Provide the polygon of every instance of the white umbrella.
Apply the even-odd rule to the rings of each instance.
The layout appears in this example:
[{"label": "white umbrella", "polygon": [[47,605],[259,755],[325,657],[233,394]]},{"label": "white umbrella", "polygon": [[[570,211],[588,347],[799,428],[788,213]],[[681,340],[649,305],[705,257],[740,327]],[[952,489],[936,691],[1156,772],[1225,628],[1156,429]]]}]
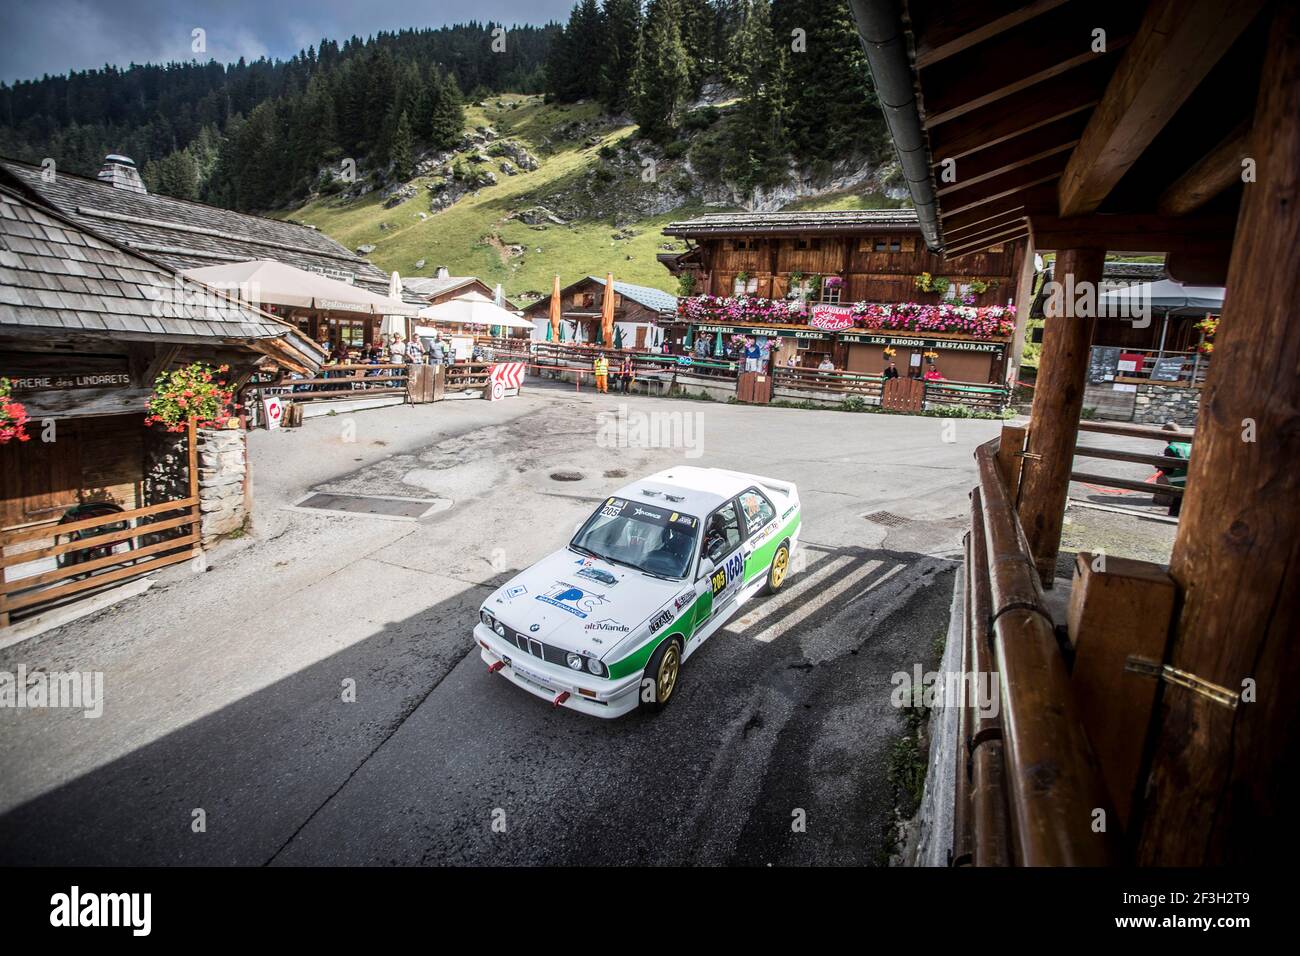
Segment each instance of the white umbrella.
[{"label": "white umbrella", "polygon": [[[386,314],[381,325],[381,334],[389,336],[406,336],[406,318],[400,314]],[[402,285],[400,277],[397,271],[393,271],[391,275],[388,295],[388,299],[402,303]]]},{"label": "white umbrella", "polygon": [[420,310],[418,315],[422,320],[453,324],[469,324],[483,326],[498,326],[520,329],[533,329],[533,322],[521,318],[498,306],[481,293],[473,292]]},{"label": "white umbrella", "polygon": [[212,288],[234,294],[243,301],[259,305],[269,304],[319,310],[355,312],[366,314],[414,314],[416,306],[396,302],[356,286],[287,265],[275,260],[254,260],[244,262],[183,270],[184,275]]}]

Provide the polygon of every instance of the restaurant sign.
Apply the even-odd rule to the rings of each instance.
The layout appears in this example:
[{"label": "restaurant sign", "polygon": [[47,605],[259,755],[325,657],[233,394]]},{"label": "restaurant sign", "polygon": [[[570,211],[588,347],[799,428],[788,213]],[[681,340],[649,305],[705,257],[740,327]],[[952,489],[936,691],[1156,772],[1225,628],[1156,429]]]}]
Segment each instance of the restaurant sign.
[{"label": "restaurant sign", "polygon": [[838,340],[847,343],[939,350],[982,352],[1001,354],[1005,348],[1002,343],[985,341],[940,339],[930,339],[919,337],[906,337],[890,336],[867,333],[839,334]]},{"label": "restaurant sign", "polygon": [[851,328],[854,323],[854,316],[852,311],[849,307],[823,304],[817,304],[812,307],[809,323],[812,327],[829,331],[836,332]]},{"label": "restaurant sign", "polygon": [[831,338],[830,333],[823,331],[797,328],[757,327],[740,327],[724,325],[697,325],[697,331],[701,333],[716,333],[720,332],[725,335],[741,335],[753,337],[776,337],[823,341]]}]

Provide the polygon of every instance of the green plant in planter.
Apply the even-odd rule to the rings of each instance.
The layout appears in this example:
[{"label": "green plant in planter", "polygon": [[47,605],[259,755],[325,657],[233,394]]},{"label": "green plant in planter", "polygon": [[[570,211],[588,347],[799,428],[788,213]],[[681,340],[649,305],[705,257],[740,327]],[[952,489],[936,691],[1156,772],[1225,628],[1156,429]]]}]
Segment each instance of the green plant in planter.
[{"label": "green plant in planter", "polygon": [[233,391],[228,388],[224,376],[230,369],[225,364],[214,370],[205,364],[196,362],[188,366],[163,373],[156,378],[145,424],[161,424],[170,432],[183,432],[191,415],[200,428],[224,428],[233,415]]},{"label": "green plant in planter", "polygon": [[692,272],[683,272],[678,279],[678,293],[679,297],[685,298],[693,296],[696,284],[696,274]]}]

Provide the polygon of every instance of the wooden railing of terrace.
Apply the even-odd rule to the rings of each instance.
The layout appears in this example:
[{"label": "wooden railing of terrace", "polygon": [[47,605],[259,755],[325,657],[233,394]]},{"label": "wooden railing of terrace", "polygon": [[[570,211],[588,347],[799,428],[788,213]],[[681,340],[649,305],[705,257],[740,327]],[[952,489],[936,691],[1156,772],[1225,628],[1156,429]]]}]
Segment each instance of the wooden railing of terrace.
[{"label": "wooden railing of terrace", "polygon": [[[7,627],[14,612],[31,612],[109,585],[115,584],[200,555],[200,519],[196,427],[192,418],[188,426],[188,454],[189,488],[185,498],[61,524],[47,524],[0,533],[0,628]],[[51,570],[11,580],[8,571],[15,566],[46,558],[56,558],[57,566]],[[107,547],[111,550],[106,555],[77,561],[74,554]],[[30,548],[31,542],[52,542]],[[113,550],[125,542],[127,551]],[[122,524],[126,527],[102,531]]]}]

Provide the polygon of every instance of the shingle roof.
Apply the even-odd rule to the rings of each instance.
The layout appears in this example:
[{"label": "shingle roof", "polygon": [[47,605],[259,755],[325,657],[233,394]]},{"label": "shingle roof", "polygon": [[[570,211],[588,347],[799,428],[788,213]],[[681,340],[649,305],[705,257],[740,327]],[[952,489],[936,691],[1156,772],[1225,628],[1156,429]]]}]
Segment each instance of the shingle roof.
[{"label": "shingle roof", "polygon": [[271,346],[281,339],[310,363],[323,358],[318,347],[294,328],[248,306],[206,290],[170,270],[90,232],[10,188],[0,187],[0,325],[148,339],[173,339],[177,341],[242,342],[252,339]]},{"label": "shingle roof", "polygon": [[116,188],[101,181],[59,172],[47,183],[40,168],[4,158],[0,165],[25,187],[72,220],[122,246],[130,247],[176,270],[273,257],[295,267],[365,284],[386,293],[389,277],[385,272],[324,234],[308,226],[235,212],[195,202]]},{"label": "shingle roof", "polygon": [[713,235],[765,233],[770,234],[798,234],[824,232],[867,232],[880,228],[919,230],[919,223],[914,209],[847,210],[810,212],[733,213],[706,215],[689,220],[669,223],[662,231],[667,236],[691,237]]},{"label": "shingle roof", "polygon": [[431,297],[478,281],[476,276],[449,276],[444,278],[432,277],[415,277],[402,279],[404,291],[409,291],[424,297]]},{"label": "shingle roof", "polygon": [[[675,313],[677,308],[677,297],[660,289],[626,283],[614,280],[614,288],[617,293],[658,312],[664,312]],[[604,279],[594,276],[588,276],[587,279],[594,281],[603,287],[605,283]]]}]

